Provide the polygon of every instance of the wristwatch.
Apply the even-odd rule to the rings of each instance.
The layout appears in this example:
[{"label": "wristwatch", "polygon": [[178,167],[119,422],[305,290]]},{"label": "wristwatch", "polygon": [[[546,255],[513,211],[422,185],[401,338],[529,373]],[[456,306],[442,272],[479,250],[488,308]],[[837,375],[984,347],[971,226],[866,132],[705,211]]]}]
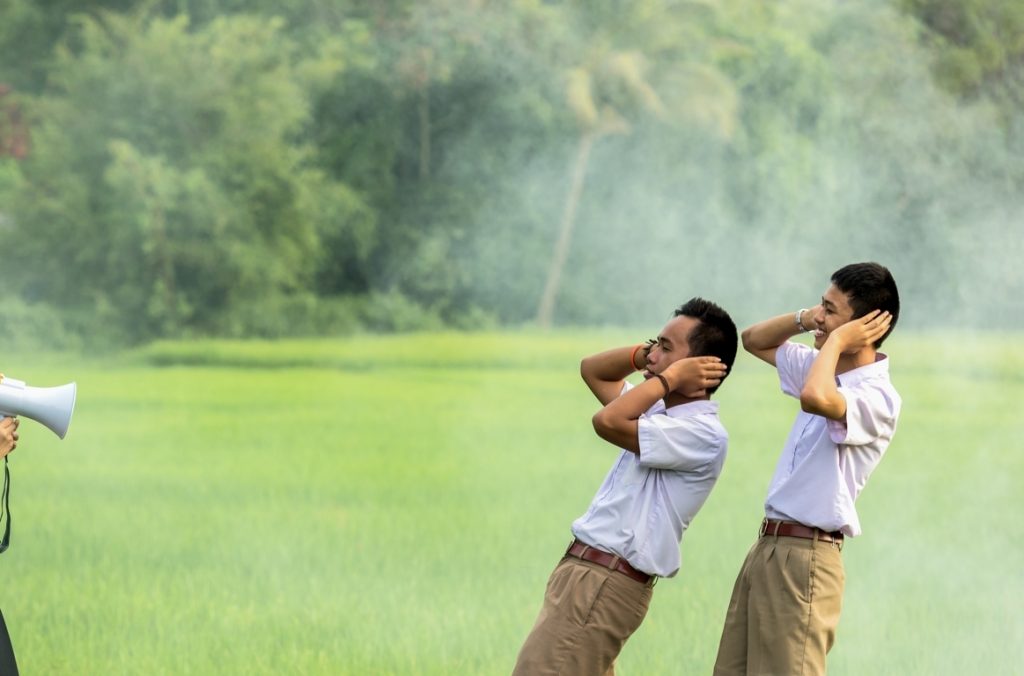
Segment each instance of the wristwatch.
[{"label": "wristwatch", "polygon": [[801,308],[795,313],[794,318],[795,323],[801,332],[809,332],[810,329],[805,328],[802,322],[802,314],[808,310],[805,308]]}]

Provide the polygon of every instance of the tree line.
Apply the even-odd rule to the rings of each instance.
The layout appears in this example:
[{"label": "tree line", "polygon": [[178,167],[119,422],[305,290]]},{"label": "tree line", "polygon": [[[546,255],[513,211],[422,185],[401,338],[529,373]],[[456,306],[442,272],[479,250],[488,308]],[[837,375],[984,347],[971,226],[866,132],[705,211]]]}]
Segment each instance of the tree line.
[{"label": "tree line", "polygon": [[[741,311],[767,283],[782,296],[806,290],[807,277],[794,274],[837,251],[871,254],[906,272],[904,288],[920,295],[918,321],[952,304],[965,323],[988,311],[966,302],[998,283],[1022,297],[1024,281],[1008,253],[1019,249],[1024,140],[1024,6],[1011,0],[908,0],[849,3],[671,0],[595,1],[389,0],[111,0],[92,2],[12,0],[0,7],[0,231],[6,235],[0,277],[6,299],[0,339],[55,344],[131,344],[163,337],[325,335],[355,331],[642,322],[667,314],[666,299],[714,288]],[[1010,312],[994,324],[1018,328],[1024,312]]]}]

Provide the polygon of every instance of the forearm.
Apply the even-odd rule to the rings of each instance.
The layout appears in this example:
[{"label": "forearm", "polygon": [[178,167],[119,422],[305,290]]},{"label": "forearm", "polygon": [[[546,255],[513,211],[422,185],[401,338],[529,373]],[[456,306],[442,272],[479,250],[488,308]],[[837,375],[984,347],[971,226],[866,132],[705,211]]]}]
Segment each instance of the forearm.
[{"label": "forearm", "polygon": [[639,454],[638,420],[654,403],[666,395],[665,387],[659,378],[651,378],[611,401],[595,414],[592,420],[595,431],[601,438],[619,447]]},{"label": "forearm", "polygon": [[[618,397],[621,392],[625,378],[640,368],[646,360],[645,347],[632,346],[617,348],[584,358],[580,366],[581,375],[588,387],[603,405]],[[634,361],[641,362],[639,367]]]},{"label": "forearm", "polygon": [[788,313],[765,320],[746,328],[741,335],[742,344],[745,350],[757,357],[774,365],[775,361],[775,353],[782,344],[792,337],[806,331],[806,324],[809,312],[805,311],[802,316],[803,324],[798,325],[795,320],[796,314]]},{"label": "forearm", "polygon": [[835,381],[837,364],[842,351],[839,345],[830,338],[822,347],[812,364],[800,394],[801,408],[806,412],[837,420],[844,419],[846,411],[846,401],[839,391]]}]

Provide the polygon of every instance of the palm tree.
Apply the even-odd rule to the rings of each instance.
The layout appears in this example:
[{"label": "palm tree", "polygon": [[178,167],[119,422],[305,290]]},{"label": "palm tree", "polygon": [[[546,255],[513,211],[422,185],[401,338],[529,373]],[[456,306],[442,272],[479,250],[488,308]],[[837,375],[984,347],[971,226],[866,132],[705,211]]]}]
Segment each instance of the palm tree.
[{"label": "palm tree", "polygon": [[631,133],[631,126],[611,101],[598,99],[594,91],[595,81],[627,93],[629,106],[664,121],[703,127],[724,138],[732,138],[738,108],[736,91],[729,79],[712,67],[704,65],[682,65],[666,80],[672,83],[672,91],[665,93],[673,104],[667,105],[648,80],[646,61],[641,52],[609,50],[591,66],[578,67],[569,73],[566,89],[567,104],[574,114],[580,131],[576,152],[570,168],[570,184],[559,226],[559,231],[535,319],[537,325],[543,329],[551,326],[557,297],[571,242],[578,206],[583,192],[590,153],[594,142],[605,136]]}]

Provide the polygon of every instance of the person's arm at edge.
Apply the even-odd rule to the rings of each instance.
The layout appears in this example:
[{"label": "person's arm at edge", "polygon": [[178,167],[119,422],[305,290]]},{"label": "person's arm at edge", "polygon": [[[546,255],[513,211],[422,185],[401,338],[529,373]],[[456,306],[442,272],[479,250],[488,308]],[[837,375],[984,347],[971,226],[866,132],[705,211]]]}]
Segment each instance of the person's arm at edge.
[{"label": "person's arm at edge", "polygon": [[[636,346],[616,348],[586,357],[581,361],[580,372],[585,383],[602,405],[606,405],[622,393],[625,378],[637,370],[645,366],[649,346],[644,344]],[[634,362],[640,362],[639,366]]]},{"label": "person's arm at edge", "polygon": [[[0,458],[4,457],[15,450],[19,436],[17,431],[21,420],[15,416],[5,416],[0,422]],[[0,372],[0,383],[4,378],[4,374]]]},{"label": "person's arm at edge", "polygon": [[774,366],[776,365],[776,354],[779,347],[790,338],[801,333],[808,331],[806,324],[810,317],[814,316],[815,309],[803,310],[800,316],[801,324],[796,324],[796,313],[789,313],[771,318],[755,324],[745,329],[741,335],[742,344],[745,350],[759,359]]}]

